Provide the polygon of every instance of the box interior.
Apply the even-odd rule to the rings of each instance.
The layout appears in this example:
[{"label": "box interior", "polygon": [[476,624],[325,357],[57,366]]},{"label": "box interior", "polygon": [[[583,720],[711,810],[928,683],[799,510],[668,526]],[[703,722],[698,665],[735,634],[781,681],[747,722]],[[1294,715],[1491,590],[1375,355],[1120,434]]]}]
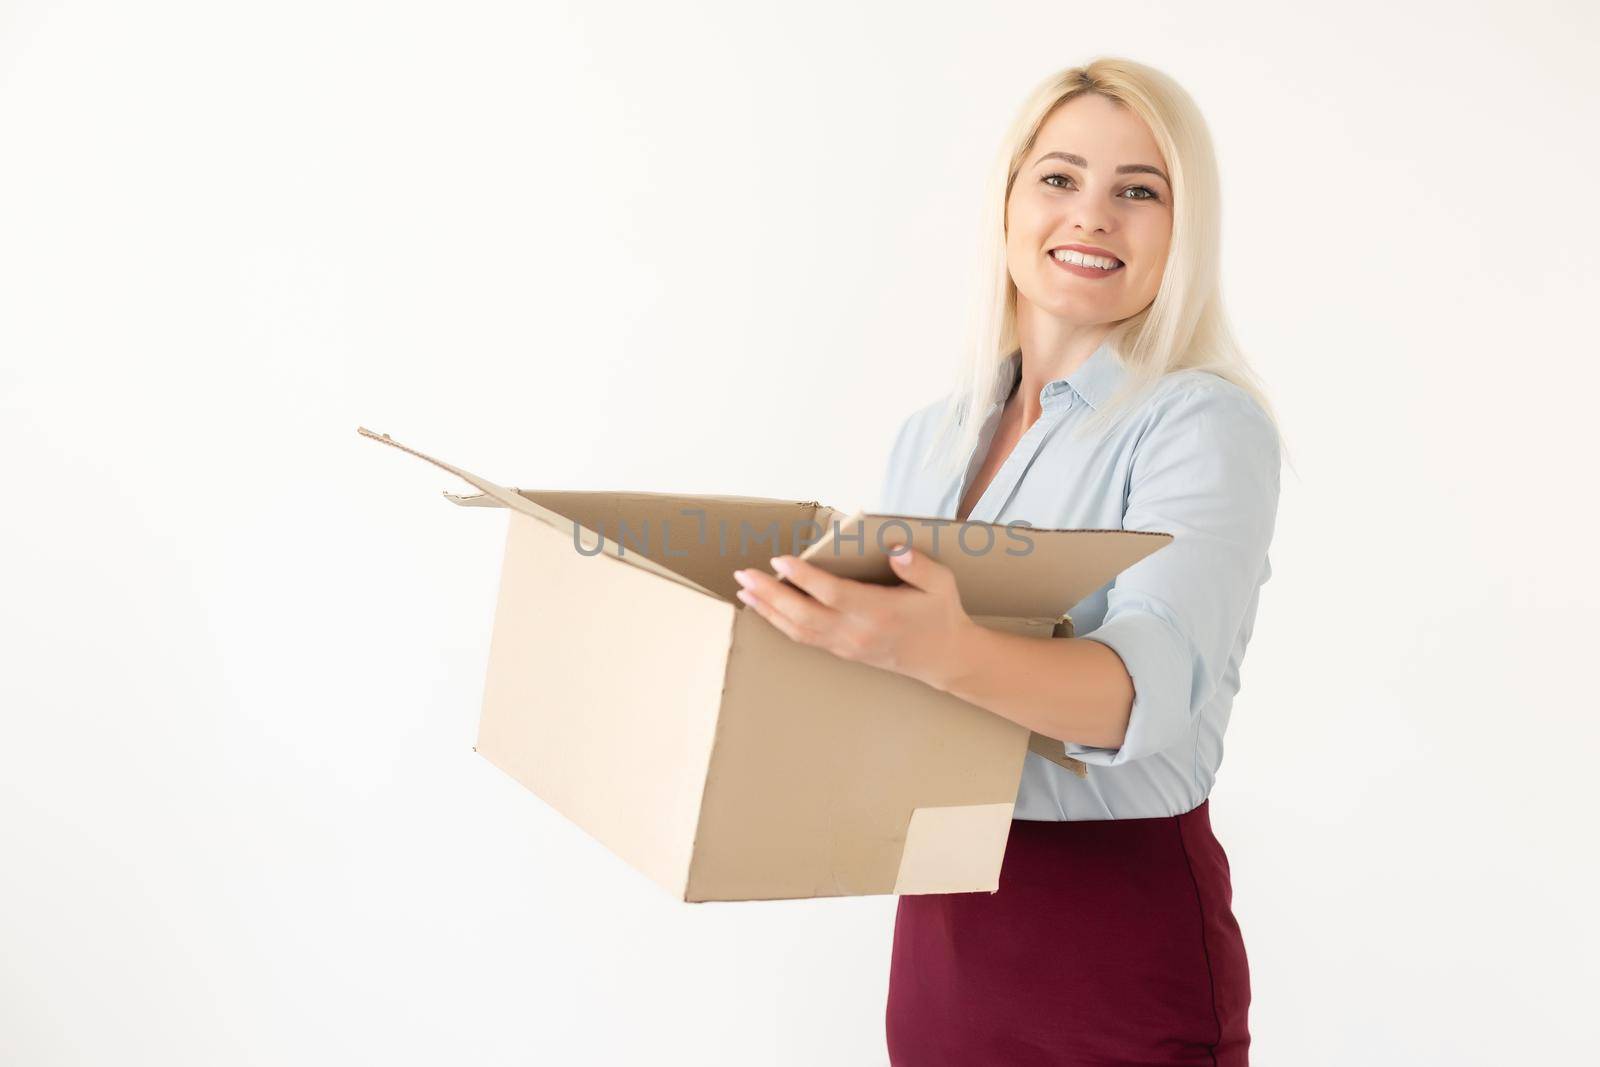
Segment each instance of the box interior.
[{"label": "box interior", "polygon": [[[724,600],[737,603],[733,569],[756,566],[771,573],[769,558],[781,554],[799,554],[822,539],[838,512],[818,502],[742,496],[673,494],[631,491],[514,490],[519,495],[576,523],[583,543],[574,549],[591,554],[599,550],[601,537],[624,557],[630,554],[642,555],[684,577]],[[496,502],[482,495],[454,498],[458,504],[497,506]]]}]

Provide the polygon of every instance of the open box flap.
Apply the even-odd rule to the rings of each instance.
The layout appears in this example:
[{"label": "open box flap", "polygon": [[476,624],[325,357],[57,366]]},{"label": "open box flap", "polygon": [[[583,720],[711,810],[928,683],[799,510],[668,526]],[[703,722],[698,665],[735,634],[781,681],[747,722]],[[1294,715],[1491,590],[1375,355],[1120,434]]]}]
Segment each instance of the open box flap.
[{"label": "open box flap", "polygon": [[[766,497],[615,490],[531,489],[513,487],[511,491],[574,522],[587,531],[605,533],[612,541],[669,568],[733,604],[740,586],[731,574],[736,567],[765,566],[772,555],[800,553],[823,535],[835,512],[814,501]],[[474,508],[504,506],[485,494],[446,494],[454,504]]]},{"label": "open box flap", "polygon": [[963,607],[969,614],[1024,618],[1057,618],[1126,569],[1174,540],[1169,532],[1086,529],[1061,530],[913,516],[857,513],[831,524],[822,539],[799,556],[838,576],[885,585],[899,584],[886,550],[906,542],[944,563],[954,572]]},{"label": "open box flap", "polygon": [[[418,457],[453,474],[472,485],[499,505],[537,520],[559,531],[569,539],[576,539],[576,530],[586,529],[570,519],[525,497],[516,491],[499,485],[399,443],[386,434],[381,434],[358,426],[359,434]],[[624,554],[622,548],[613,540],[607,540],[592,531],[586,531],[601,541],[604,552],[613,558],[718,600],[724,600],[697,583],[638,553]],[[445,492],[445,497],[461,502],[459,495]]]},{"label": "open box flap", "polygon": [[[739,505],[780,505],[815,509],[824,507],[817,501],[794,501],[787,498],[774,498],[743,495],[670,493],[653,491],[625,490],[540,490],[511,487],[512,491],[534,500],[543,493],[564,493],[574,495],[601,495],[628,500],[651,500],[724,503]],[[485,507],[503,506],[486,493],[456,494],[445,492],[446,497],[454,503],[464,506]]]}]

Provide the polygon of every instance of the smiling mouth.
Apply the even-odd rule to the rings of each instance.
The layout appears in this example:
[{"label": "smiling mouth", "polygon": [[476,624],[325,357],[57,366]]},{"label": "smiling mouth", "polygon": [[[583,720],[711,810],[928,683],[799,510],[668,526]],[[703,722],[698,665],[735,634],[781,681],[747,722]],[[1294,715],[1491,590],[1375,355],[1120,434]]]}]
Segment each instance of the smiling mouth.
[{"label": "smiling mouth", "polygon": [[1115,257],[1085,253],[1072,249],[1058,248],[1051,250],[1048,254],[1055,262],[1067,266],[1078,266],[1110,273],[1124,266],[1123,262]]},{"label": "smiling mouth", "polygon": [[1069,250],[1054,250],[1047,256],[1056,268],[1070,275],[1090,280],[1104,280],[1116,276],[1126,265],[1113,257],[1093,256]]}]

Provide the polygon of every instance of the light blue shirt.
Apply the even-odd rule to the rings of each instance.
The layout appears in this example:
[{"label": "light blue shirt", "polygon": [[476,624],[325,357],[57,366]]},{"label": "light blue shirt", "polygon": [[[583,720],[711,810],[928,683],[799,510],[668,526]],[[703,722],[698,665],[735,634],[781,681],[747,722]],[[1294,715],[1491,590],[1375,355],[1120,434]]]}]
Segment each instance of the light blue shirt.
[{"label": "light blue shirt", "polygon": [[[1101,642],[1119,653],[1136,690],[1128,729],[1119,749],[1066,743],[1066,752],[1089,765],[1084,779],[1030,751],[1027,755],[1013,817],[1032,820],[1095,820],[1170,816],[1192,810],[1208,797],[1223,756],[1223,742],[1255,618],[1260,587],[1272,574],[1268,551],[1277,516],[1280,456],[1276,430],[1247,392],[1209,371],[1185,370],[1166,375],[1136,403],[1132,416],[1107,435],[1073,439],[1072,427],[1110,399],[1125,371],[1106,343],[1071,375],[1043,386],[1042,413],[1021,439],[978,501],[968,519],[1002,524],[1019,519],[1043,528],[1125,529],[1170,532],[1174,539],[1069,609],[1076,636]],[[954,520],[961,500],[987,455],[1004,405],[991,406],[963,476],[946,478],[921,468],[920,459],[936,434],[942,399],[913,412],[903,423],[890,453],[877,512]],[[1021,368],[1015,353],[1008,368],[1014,386]]]}]

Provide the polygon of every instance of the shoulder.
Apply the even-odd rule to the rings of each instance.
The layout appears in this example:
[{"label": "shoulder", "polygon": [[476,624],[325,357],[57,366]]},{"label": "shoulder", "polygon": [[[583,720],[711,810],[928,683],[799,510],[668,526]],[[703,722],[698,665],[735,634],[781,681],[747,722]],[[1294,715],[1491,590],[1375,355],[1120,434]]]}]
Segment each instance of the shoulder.
[{"label": "shoulder", "polygon": [[939,398],[915,409],[902,417],[892,439],[873,509],[885,513],[921,513],[937,506],[936,502],[926,498],[934,482],[929,481],[928,464],[936,455],[944,419],[947,398]]},{"label": "shoulder", "polygon": [[1247,390],[1226,378],[1208,370],[1189,368],[1171,372],[1163,376],[1151,389],[1149,396],[1151,402],[1171,407],[1202,408],[1213,410],[1233,409],[1245,413],[1253,412],[1265,419],[1265,414],[1255,399]]},{"label": "shoulder", "polygon": [[1152,386],[1143,405],[1144,425],[1198,423],[1211,425],[1222,431],[1233,430],[1240,433],[1259,433],[1264,430],[1276,431],[1271,419],[1254,396],[1243,387],[1210,371],[1195,369],[1184,369],[1167,374]]},{"label": "shoulder", "polygon": [[1281,454],[1278,428],[1256,398],[1248,390],[1208,370],[1186,369],[1167,374],[1152,386],[1139,408],[1136,454],[1170,456],[1183,451],[1227,457],[1233,462],[1252,466],[1265,465],[1276,471]]},{"label": "shoulder", "polygon": [[892,442],[891,454],[897,456],[920,453],[933,443],[943,425],[951,396],[945,395],[918,407],[902,417]]}]

